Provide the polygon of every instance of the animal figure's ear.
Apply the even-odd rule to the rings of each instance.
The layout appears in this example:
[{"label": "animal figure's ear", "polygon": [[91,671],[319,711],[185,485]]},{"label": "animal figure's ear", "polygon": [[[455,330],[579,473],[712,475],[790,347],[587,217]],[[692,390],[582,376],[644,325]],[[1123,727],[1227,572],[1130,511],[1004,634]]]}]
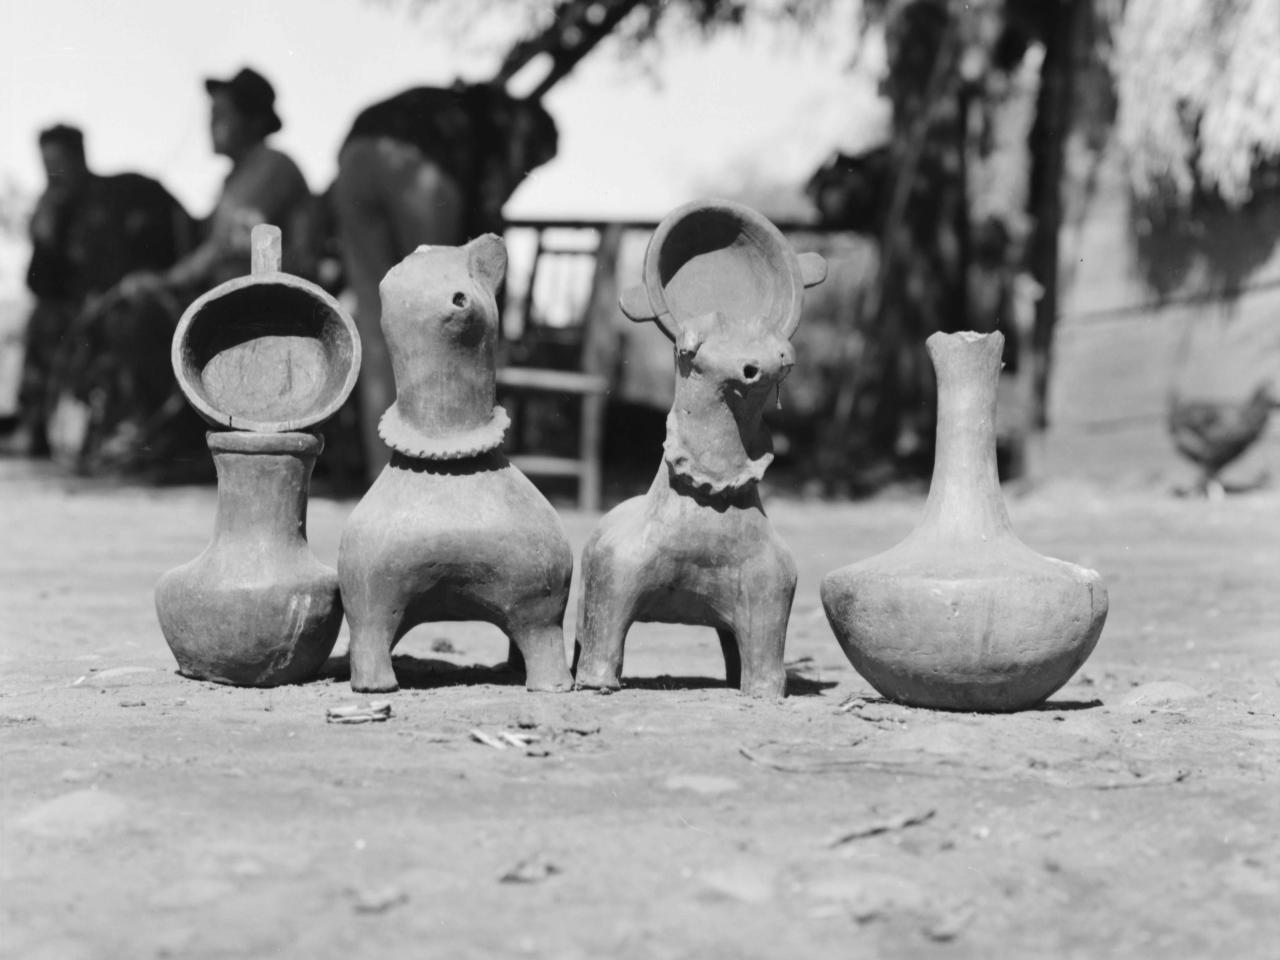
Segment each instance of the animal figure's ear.
[{"label": "animal figure's ear", "polygon": [[651,305],[646,288],[642,284],[624,289],[619,298],[619,306],[623,313],[631,320],[637,322],[650,321],[656,319],[656,312]]},{"label": "animal figure's ear", "polygon": [[826,279],[828,271],[828,264],[823,256],[815,252],[806,252],[798,255],[802,282],[805,287],[815,286]]},{"label": "animal figure's ear", "polygon": [[689,358],[695,357],[699,350],[717,330],[723,330],[724,318],[717,310],[696,316],[683,318],[676,323],[674,339],[678,353]]},{"label": "animal figure's ear", "polygon": [[493,234],[485,234],[476,238],[466,245],[469,271],[472,277],[477,279],[492,292],[497,292],[504,278],[507,265],[507,254],[503,240]]}]

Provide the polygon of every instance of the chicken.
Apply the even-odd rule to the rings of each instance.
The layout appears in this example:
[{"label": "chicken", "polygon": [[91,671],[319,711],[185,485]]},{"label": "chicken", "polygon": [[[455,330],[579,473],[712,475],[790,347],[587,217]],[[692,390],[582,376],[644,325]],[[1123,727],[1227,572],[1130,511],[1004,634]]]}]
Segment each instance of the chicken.
[{"label": "chicken", "polygon": [[[1244,453],[1264,433],[1272,403],[1266,384],[1258,387],[1245,402],[1212,401],[1185,399],[1176,393],[1171,395],[1167,423],[1175,446],[1179,452],[1199,466],[1202,472],[1197,484],[1188,492],[1219,499],[1229,490],[1218,478],[1220,471]],[[1251,489],[1265,482],[1265,476],[1250,484],[1232,490]]]}]

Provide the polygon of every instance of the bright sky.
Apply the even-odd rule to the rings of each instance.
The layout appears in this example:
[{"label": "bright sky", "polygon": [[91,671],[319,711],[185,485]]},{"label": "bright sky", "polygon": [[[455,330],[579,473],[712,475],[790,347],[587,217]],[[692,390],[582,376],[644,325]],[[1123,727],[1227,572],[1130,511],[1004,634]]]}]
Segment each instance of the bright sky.
[{"label": "bright sky", "polygon": [[[458,76],[480,80],[493,74],[510,37],[482,26],[483,39],[443,36],[439,20],[410,17],[406,4],[385,0],[8,0],[0,4],[0,178],[35,194],[43,186],[35,139],[37,129],[62,120],[85,128],[90,164],[101,173],[134,169],[157,177],[198,216],[209,212],[227,165],[208,150],[206,76],[230,77],[241,65],[252,65],[274,82],[285,127],[274,142],[294,157],[317,192],[331,181],[338,147],[358,109],[412,85],[445,85]],[[801,181],[837,144],[856,145],[879,118],[866,74],[841,72],[853,48],[844,31],[830,31],[837,36],[823,44],[759,36],[725,37],[710,44],[675,38],[652,64],[661,87],[634,61],[622,61],[614,44],[603,44],[546,98],[561,132],[559,157],[524,184],[507,209],[513,216],[660,216],[669,208],[723,181],[727,189],[746,171],[767,180]]]}]

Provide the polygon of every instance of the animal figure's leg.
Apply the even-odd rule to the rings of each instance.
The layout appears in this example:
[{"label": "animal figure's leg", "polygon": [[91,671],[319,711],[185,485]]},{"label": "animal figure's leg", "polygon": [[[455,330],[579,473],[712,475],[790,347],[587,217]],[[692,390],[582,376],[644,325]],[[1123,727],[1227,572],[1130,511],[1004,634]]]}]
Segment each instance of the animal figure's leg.
[{"label": "animal figure's leg", "polygon": [[626,633],[633,621],[642,586],[643,563],[624,562],[606,550],[593,550],[593,545],[589,543],[582,560],[582,594],[579,605],[576,639],[581,654],[576,658],[575,686],[582,688],[615,689],[620,687]]},{"label": "animal figure's leg", "polygon": [[559,623],[528,624],[518,623],[511,626],[509,632],[513,650],[522,657],[526,675],[526,687],[529,691],[564,692],[572,689],[573,681],[565,662],[563,630]]},{"label": "animal figure's leg", "polygon": [[348,557],[356,557],[367,544],[352,543],[347,534],[340,547],[338,568],[345,615],[350,628],[349,657],[352,689],[358,692],[384,692],[399,689],[391,657],[392,648],[410,626],[407,622],[407,596],[403,595],[399,571],[375,567],[368,569]]},{"label": "animal figure's leg", "polygon": [[741,683],[741,671],[742,667],[737,638],[732,630],[724,629],[716,629],[725,663],[726,679],[727,685],[731,687],[739,687]]},{"label": "animal figure's leg", "polygon": [[349,658],[351,675],[350,680],[352,689],[357,692],[385,692],[398,690],[398,683],[392,663],[391,651],[401,631],[400,618],[388,608],[373,605],[354,616],[349,608],[346,612],[350,628]]},{"label": "animal figure's leg", "polygon": [[739,597],[734,616],[734,633],[738,639],[738,649],[741,660],[740,691],[743,695],[764,698],[781,698],[785,695],[786,679],[784,660],[785,639],[795,587],[795,576],[793,568],[788,577],[786,571],[779,571],[774,583],[761,583],[747,595]]}]

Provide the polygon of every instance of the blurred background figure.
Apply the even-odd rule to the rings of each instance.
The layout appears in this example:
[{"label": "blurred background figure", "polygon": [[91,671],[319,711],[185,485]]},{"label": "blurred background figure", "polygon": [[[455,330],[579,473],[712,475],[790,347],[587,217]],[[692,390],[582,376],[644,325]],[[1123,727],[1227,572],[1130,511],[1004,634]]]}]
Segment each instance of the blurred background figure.
[{"label": "blurred background figure", "polygon": [[32,252],[26,283],[36,299],[26,330],[17,427],[0,449],[12,455],[46,456],[49,452],[48,426],[61,392],[69,388],[80,347],[76,335],[82,313],[97,311],[105,292],[134,270],[168,268],[189,245],[193,225],[182,207],[158,181],[132,172],[100,177],[88,168],[82,131],[69,125],[56,125],[40,132],[38,141],[47,183],[30,220]]},{"label": "blurred background figure", "polygon": [[202,226],[200,243],[163,269],[139,269],[124,277],[108,299],[109,308],[87,325],[82,336],[96,345],[95,356],[107,358],[81,373],[102,399],[78,417],[64,417],[68,458],[83,472],[114,471],[135,472],[173,468],[181,476],[183,464],[203,464],[203,426],[178,394],[169,359],[171,336],[182,311],[197,295],[247,272],[250,258],[250,234],[253,226],[269,221],[284,230],[284,269],[307,278],[315,273],[315,202],[295,161],[266,142],[268,137],[282,128],[272,85],[260,73],[246,67],[229,79],[207,79],[204,86],[209,96],[209,130],[213,152],[232,161],[213,212]]},{"label": "blurred background figure", "polygon": [[[745,201],[783,226],[797,248],[823,251],[833,275],[809,297],[782,409],[770,413],[781,460],[770,475],[822,495],[866,495],[888,484],[923,485],[932,466],[934,378],[922,345],[934,330],[1003,330],[1007,348],[999,409],[1002,477],[1150,478],[1180,463],[1170,438],[1214,469],[1238,443],[1246,446],[1222,487],[1277,457],[1276,435],[1261,429],[1260,381],[1275,404],[1280,286],[1280,33],[1275,0],[1147,0],[1049,4],[1025,0],[801,0],[578,0],[338,5],[317,15],[301,0],[281,0],[265,18],[251,2],[101,10],[69,0],[17,6],[9,60],[25,64],[1,89],[0,162],[0,429],[15,409],[29,210],[42,178],[32,161],[24,183],[7,169],[28,152],[12,140],[68,101],[100,118],[93,140],[102,157],[147,158],[193,204],[213,201],[211,160],[187,124],[150,121],[194,113],[178,99],[227,54],[266,66],[300,98],[286,133],[289,158],[267,145],[280,124],[273,85],[253,70],[209,83],[215,149],[232,167],[199,251],[131,278],[94,330],[127,327],[137,310],[155,306],[164,323],[126,343],[163,345],[183,300],[245,270],[250,225],[270,219],[286,230],[285,269],[312,276],[307,194],[292,157],[314,182],[332,183],[316,238],[327,245],[316,279],[354,305],[367,347],[360,394],[333,422],[322,473],[340,464],[344,483],[377,470],[386,453],[373,428],[393,389],[379,334],[377,278],[419,243],[455,243],[505,225],[513,269],[503,322],[505,364],[603,377],[609,392],[600,405],[569,390],[504,386],[515,420],[510,453],[541,459],[551,485],[572,484],[566,463],[650,464],[659,454],[672,380],[664,342],[618,318],[615,287],[636,277],[649,231],[667,210],[698,195]],[[144,396],[142,350],[120,349],[130,364],[114,386],[80,390],[79,397]],[[86,77],[82,49],[105,49],[132,68]],[[378,51],[355,74],[335,69],[355,49]],[[1177,345],[1188,324],[1198,340],[1183,362]],[[306,50],[295,49],[298,22],[309,23]],[[168,55],[146,52],[161,31]]]},{"label": "blurred background figure", "polygon": [[372,480],[386,463],[390,452],[377,435],[377,421],[394,400],[395,388],[390,359],[381,333],[378,285],[385,273],[419,245],[458,245],[484,232],[503,233],[502,207],[523,178],[556,155],[557,131],[553,120],[537,100],[514,98],[495,85],[485,84],[447,88],[415,87],[366,108],[357,116],[340,150],[337,176],[330,192],[348,282],[355,296],[355,317],[362,337],[363,357],[358,394],[359,424],[367,477]]},{"label": "blurred background figure", "polygon": [[1173,486],[1176,494],[1222,499],[1227,493],[1243,493],[1269,484],[1271,478],[1266,467],[1228,471],[1234,476],[1223,476],[1223,472],[1245,456],[1265,435],[1272,407],[1280,404],[1280,332],[1272,316],[1264,323],[1240,323],[1235,308],[1219,309],[1204,306],[1186,320],[1167,399],[1166,424],[1175,449],[1198,469],[1192,482]]},{"label": "blurred background figure", "polygon": [[283,229],[285,245],[283,269],[305,277],[314,275],[313,232],[314,202],[303,174],[291,158],[266,142],[268,137],[282,129],[283,124],[275,109],[275,92],[268,79],[247,66],[229,80],[207,79],[204,86],[209,95],[209,130],[213,152],[232,161],[215,207],[204,226],[203,240],[197,247],[163,273],[139,273],[127,278],[121,290],[128,297],[148,287],[162,286],[178,293],[184,301],[222,282],[245,274],[248,267],[252,226],[271,222]]}]

